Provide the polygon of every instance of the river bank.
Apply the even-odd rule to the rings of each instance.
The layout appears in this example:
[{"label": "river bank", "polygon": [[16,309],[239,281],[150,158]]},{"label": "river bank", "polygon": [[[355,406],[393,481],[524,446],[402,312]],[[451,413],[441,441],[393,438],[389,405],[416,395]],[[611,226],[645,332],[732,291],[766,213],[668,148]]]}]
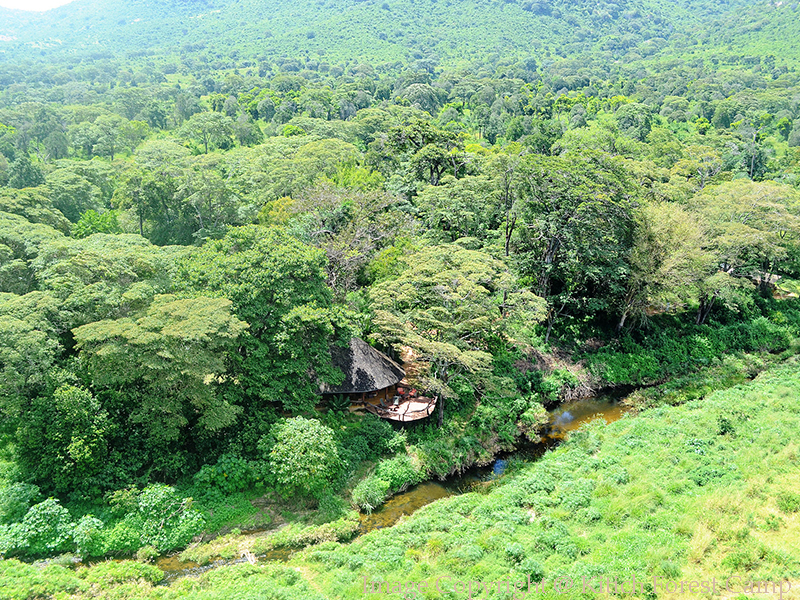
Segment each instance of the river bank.
[{"label": "river bank", "polygon": [[[738,575],[745,580],[784,580],[800,573],[800,499],[795,486],[800,474],[800,364],[794,359],[743,384],[676,406],[660,406],[602,425],[597,423],[571,433],[567,440],[535,460],[509,461],[506,473],[484,488],[451,495],[423,506],[390,527],[377,527],[347,543],[323,542],[299,551],[287,560],[243,561],[172,579],[167,587],[156,585],[164,576],[156,567],[128,561],[72,571],[54,564],[40,569],[11,560],[0,564],[0,583],[10,590],[34,589],[44,581],[55,591],[70,589],[71,599],[95,598],[181,600],[185,598],[216,600],[230,597],[336,600],[362,599],[364,579],[395,585],[405,581],[452,582],[463,580],[519,582],[589,577],[685,580]],[[567,589],[558,597],[577,598],[580,590]],[[450,589],[451,598],[467,598],[466,593]],[[678,596],[658,592],[659,599]],[[12,598],[33,598],[21,592]]]},{"label": "river bank", "polygon": [[[460,475],[440,481],[425,481],[391,497],[381,507],[369,514],[360,514],[353,537],[360,537],[373,531],[394,526],[399,521],[435,501],[479,490],[485,492],[509,470],[519,463],[536,460],[566,438],[569,433],[596,419],[601,419],[608,423],[617,421],[628,412],[621,395],[616,393],[568,402],[550,411],[550,421],[543,430],[539,442],[522,444],[517,450],[500,454],[490,465],[472,467]],[[286,562],[302,548],[279,546],[263,551],[264,547],[269,545],[268,538],[276,534],[275,530],[252,531],[241,535],[224,536],[207,544],[215,550],[198,551],[198,547],[190,548],[182,553],[156,559],[154,565],[165,573],[164,583],[169,583],[180,577],[200,575],[210,570],[241,563],[260,564],[273,561]]]}]

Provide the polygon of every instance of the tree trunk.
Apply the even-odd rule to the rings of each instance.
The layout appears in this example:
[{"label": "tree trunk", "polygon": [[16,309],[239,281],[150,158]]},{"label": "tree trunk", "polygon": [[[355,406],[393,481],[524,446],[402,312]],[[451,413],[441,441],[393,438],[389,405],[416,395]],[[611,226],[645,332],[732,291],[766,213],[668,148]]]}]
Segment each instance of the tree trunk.
[{"label": "tree trunk", "polygon": [[700,303],[696,318],[696,325],[704,325],[712,309],[716,299],[716,294],[709,296],[704,294],[700,299]]},{"label": "tree trunk", "polygon": [[617,325],[616,330],[617,336],[621,332],[625,324],[628,314],[628,309],[626,309],[622,314],[620,320]]},{"label": "tree trunk", "polygon": [[510,215],[508,210],[506,214],[505,239],[505,256],[508,257],[510,256],[510,240],[514,230],[516,222],[516,214]]},{"label": "tree trunk", "polygon": [[438,426],[439,428],[443,427],[444,415],[444,397],[437,395],[438,411]]}]

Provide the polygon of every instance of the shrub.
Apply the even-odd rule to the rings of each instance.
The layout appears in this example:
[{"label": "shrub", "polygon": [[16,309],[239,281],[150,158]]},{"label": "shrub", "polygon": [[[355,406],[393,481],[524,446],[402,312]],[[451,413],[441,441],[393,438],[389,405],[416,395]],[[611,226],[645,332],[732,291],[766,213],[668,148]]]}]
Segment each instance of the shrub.
[{"label": "shrub", "polygon": [[541,564],[537,561],[531,558],[526,558],[519,564],[518,570],[522,573],[530,577],[530,581],[537,582],[541,581],[544,577],[544,570]]},{"label": "shrub", "polygon": [[21,523],[27,549],[30,554],[37,555],[49,554],[66,550],[72,533],[73,527],[69,513],[56,499],[51,498],[31,507]]},{"label": "shrub", "polygon": [[13,483],[0,488],[0,524],[6,524],[15,522],[22,519],[29,509],[34,500],[39,496],[39,488],[34,485],[23,483]]},{"label": "shrub", "polygon": [[23,551],[27,546],[27,539],[25,535],[24,529],[21,523],[15,523],[10,525],[0,525],[0,557],[3,557],[17,554]]},{"label": "shrub", "polygon": [[157,559],[159,553],[155,547],[147,545],[138,549],[136,553],[136,557],[137,561],[144,562],[152,562],[156,557]]},{"label": "shrub", "polygon": [[390,486],[388,482],[372,475],[360,481],[352,491],[352,498],[353,504],[369,514],[378,506],[383,503]]},{"label": "shrub", "polygon": [[525,557],[525,548],[521,544],[516,542],[513,542],[505,546],[505,552],[507,559],[513,563],[520,563]]},{"label": "shrub", "polygon": [[406,455],[402,455],[390,459],[381,461],[378,465],[375,472],[376,477],[389,483],[389,489],[394,492],[401,491],[412,485],[416,484],[422,480],[422,475],[414,465],[410,457]]},{"label": "shrub", "polygon": [[389,423],[372,415],[367,415],[357,423],[348,425],[340,438],[341,446],[345,455],[350,462],[355,463],[365,460],[374,460],[390,451],[394,451],[404,446],[405,436],[395,433]]},{"label": "shrub", "polygon": [[204,465],[194,477],[194,483],[197,488],[207,492],[217,491],[226,494],[231,494],[252,489],[259,479],[257,471],[249,461],[235,454],[228,453],[221,456],[214,465]]},{"label": "shrub", "polygon": [[271,428],[269,436],[264,436],[259,443],[259,448],[266,456],[267,463],[276,483],[287,498],[293,495],[309,495],[316,498],[322,495],[340,470],[341,462],[333,431],[315,419],[306,419],[302,417],[296,417],[278,422]]},{"label": "shrub", "polygon": [[800,495],[795,493],[787,492],[778,495],[777,502],[778,508],[785,513],[791,513],[800,512]]},{"label": "shrub", "polygon": [[153,484],[144,489],[138,497],[139,512],[142,519],[141,543],[154,545],[161,553],[185,545],[197,534],[201,531],[204,524],[204,519],[198,511],[192,509],[192,498],[180,498],[173,487],[162,484]]},{"label": "shrub", "polygon": [[72,537],[76,545],[77,551],[82,557],[95,557],[102,556],[105,551],[105,541],[103,533],[104,523],[99,519],[91,515],[87,515],[82,517],[74,527],[72,533]]},{"label": "shrub", "polygon": [[141,519],[134,515],[130,515],[116,524],[106,532],[105,548],[105,552],[109,554],[122,555],[128,555],[136,552],[142,544],[140,529],[142,524]]}]

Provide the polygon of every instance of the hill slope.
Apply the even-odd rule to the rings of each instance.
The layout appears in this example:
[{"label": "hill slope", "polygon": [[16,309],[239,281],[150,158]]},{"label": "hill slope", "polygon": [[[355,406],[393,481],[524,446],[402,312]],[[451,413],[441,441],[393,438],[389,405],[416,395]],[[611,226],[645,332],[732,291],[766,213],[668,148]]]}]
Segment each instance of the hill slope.
[{"label": "hill slope", "polygon": [[[422,61],[422,68],[437,64],[467,64],[491,54],[525,56],[550,53],[567,56],[607,50],[619,58],[634,49],[643,57],[663,49],[676,36],[694,38],[707,36],[716,43],[718,29],[744,29],[750,46],[761,51],[796,22],[785,15],[797,16],[789,5],[765,12],[751,2],[735,0],[710,4],[688,0],[667,3],[654,0],[621,0],[614,2],[551,0],[417,0],[304,0],[289,3],[272,0],[170,0],[162,3],[145,0],[81,0],[45,13],[33,15],[16,11],[1,11],[0,35],[4,36],[5,57],[36,57],[53,53],[82,51],[134,54],[196,52],[245,58],[307,55],[328,60],[367,59],[373,62]],[[774,47],[784,49],[779,41]]]}]

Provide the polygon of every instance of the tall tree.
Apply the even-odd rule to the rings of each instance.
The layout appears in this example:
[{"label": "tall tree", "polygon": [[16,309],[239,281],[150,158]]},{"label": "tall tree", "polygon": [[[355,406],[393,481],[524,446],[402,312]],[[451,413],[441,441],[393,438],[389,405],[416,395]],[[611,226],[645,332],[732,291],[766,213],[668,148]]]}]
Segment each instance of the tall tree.
[{"label": "tall tree", "polygon": [[224,352],[248,325],[230,314],[231,302],[225,299],[201,297],[182,299],[167,295],[158,297],[141,317],[99,321],[73,329],[77,348],[86,362],[95,389],[109,388],[124,396],[130,404],[130,422],[144,425],[149,435],[157,444],[176,440],[191,427],[195,427],[198,435],[203,432],[213,432],[232,424],[240,410],[217,393],[219,382],[225,374]]},{"label": "tall tree", "polygon": [[207,155],[209,148],[218,148],[227,149],[232,145],[233,127],[233,121],[230,117],[214,112],[205,112],[192,115],[183,125],[181,131],[184,137],[191,139],[200,144]]},{"label": "tall tree", "polygon": [[542,299],[522,289],[503,263],[485,253],[466,249],[457,244],[426,247],[405,259],[407,267],[396,280],[380,283],[369,290],[375,312],[374,322],[381,340],[394,346],[409,345],[426,368],[417,375],[419,385],[437,398],[439,409],[439,424],[443,423],[445,399],[456,396],[450,384],[456,378],[466,376],[479,377],[490,366],[489,341],[495,335],[508,336],[538,322],[544,314]]},{"label": "tall tree", "polygon": [[709,223],[711,239],[709,244],[723,270],[737,276],[750,278],[758,282],[763,292],[767,293],[775,275],[781,272],[782,265],[788,261],[800,242],[800,194],[791,186],[770,182],[754,182],[743,179],[737,179],[713,188],[706,188],[689,202]]},{"label": "tall tree", "polygon": [[11,164],[9,168],[8,179],[8,185],[13,188],[19,189],[39,186],[45,183],[45,178],[43,172],[37,165],[33,164],[27,155],[21,154]]},{"label": "tall tree", "polygon": [[637,222],[630,257],[630,271],[622,304],[617,330],[620,331],[630,317],[643,319],[647,316],[645,310],[651,302],[680,302],[694,297],[701,282],[716,271],[713,256],[703,247],[707,240],[707,235],[696,214],[690,213],[678,205],[669,203],[652,203],[644,206],[637,212]]},{"label": "tall tree", "polygon": [[519,207],[520,221],[511,247],[522,273],[530,278],[535,294],[547,298],[549,305],[546,340],[559,318],[567,314],[584,315],[610,310],[623,291],[627,270],[626,256],[630,247],[633,228],[632,210],[635,205],[636,190],[622,159],[599,152],[585,151],[580,154],[571,152],[558,157],[528,156],[520,166],[521,187]]},{"label": "tall tree", "polygon": [[294,413],[312,410],[318,399],[318,379],[335,381],[342,375],[331,366],[330,346],[340,338],[349,340],[349,332],[345,331],[341,313],[332,305],[332,293],[325,283],[325,252],[306,245],[280,230],[254,226],[230,229],[223,239],[210,241],[183,262],[179,273],[184,286],[199,293],[214,294],[231,299],[237,316],[249,324],[249,328],[240,335],[237,351],[229,354],[231,379],[228,383],[227,394],[255,410],[270,402]]}]

